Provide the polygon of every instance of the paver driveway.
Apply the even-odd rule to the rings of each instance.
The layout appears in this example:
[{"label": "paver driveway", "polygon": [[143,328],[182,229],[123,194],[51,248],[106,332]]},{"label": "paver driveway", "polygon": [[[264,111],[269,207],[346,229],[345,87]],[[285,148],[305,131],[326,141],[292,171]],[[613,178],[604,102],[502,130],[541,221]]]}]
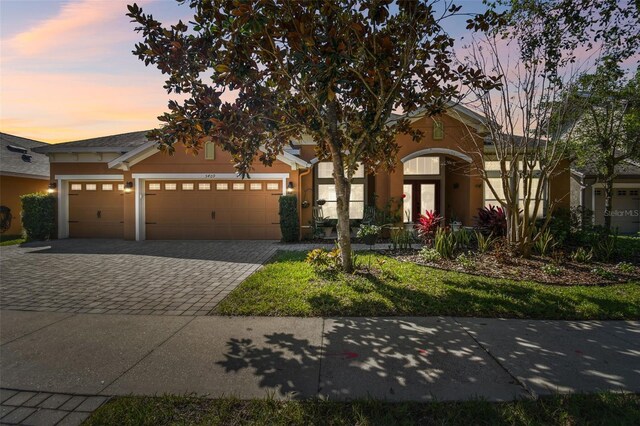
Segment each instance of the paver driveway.
[{"label": "paver driveway", "polygon": [[232,290],[274,254],[279,244],[272,241],[154,241],[136,242],[117,240],[90,240],[68,239],[41,243],[4,247],[0,248],[0,306],[4,309],[63,312],[176,315],[206,315]]}]

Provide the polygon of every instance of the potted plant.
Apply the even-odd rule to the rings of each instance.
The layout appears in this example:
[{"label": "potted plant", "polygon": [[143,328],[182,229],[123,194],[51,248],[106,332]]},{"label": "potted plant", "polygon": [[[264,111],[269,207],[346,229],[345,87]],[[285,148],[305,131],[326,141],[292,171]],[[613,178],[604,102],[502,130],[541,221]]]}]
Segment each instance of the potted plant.
[{"label": "potted plant", "polygon": [[381,228],[376,225],[361,225],[356,236],[360,239],[366,244],[372,247],[376,242],[378,238]]},{"label": "potted plant", "polygon": [[331,237],[333,230],[333,224],[330,218],[329,217],[325,217],[322,222],[323,224],[322,228],[324,233],[325,238],[326,237]]},{"label": "potted plant", "polygon": [[451,228],[453,232],[456,232],[462,228],[462,223],[452,212],[450,223]]}]

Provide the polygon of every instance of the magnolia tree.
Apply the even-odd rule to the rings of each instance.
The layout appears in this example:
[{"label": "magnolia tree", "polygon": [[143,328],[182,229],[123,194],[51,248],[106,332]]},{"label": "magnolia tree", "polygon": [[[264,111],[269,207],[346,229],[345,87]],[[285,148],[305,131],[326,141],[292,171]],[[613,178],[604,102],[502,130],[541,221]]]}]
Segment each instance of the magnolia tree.
[{"label": "magnolia tree", "polygon": [[[398,150],[396,135],[400,132],[409,133],[418,142],[422,136],[421,131],[410,128],[408,120],[389,121],[393,110],[409,113],[422,108],[427,116],[442,113],[448,100],[456,96],[460,84],[489,89],[494,85],[482,73],[463,65],[453,67],[452,40],[444,31],[440,23],[461,9],[448,2],[405,0],[318,0],[314,1],[280,0],[242,1],[235,0],[201,1],[185,1],[195,14],[190,24],[163,25],[136,5],[129,6],[129,14],[144,39],[133,51],[146,65],[154,65],[167,76],[165,88],[169,93],[187,93],[187,99],[183,103],[169,102],[169,111],[159,118],[163,127],[151,132],[150,137],[158,141],[161,149],[171,153],[178,142],[197,152],[205,138],[210,138],[231,154],[239,173],[247,177],[256,158],[268,166],[290,141],[304,133],[314,137],[318,158],[332,160],[337,197],[338,236],[343,270],[352,271],[349,225],[349,204],[352,178],[360,162],[369,171],[392,169]],[[223,95],[230,90],[234,93],[233,100],[223,101]]]},{"label": "magnolia tree", "polygon": [[[574,93],[577,74],[587,61],[579,59],[575,51],[594,49],[596,44],[607,47],[610,42],[609,55],[616,51],[617,59],[624,59],[632,46],[637,46],[638,38],[634,23],[639,19],[634,4],[607,0],[596,1],[536,0],[528,2],[514,2],[505,0],[498,2],[511,8],[505,13],[499,14],[491,10],[472,21],[469,26],[483,31],[483,36],[473,38],[463,63],[487,74],[499,75],[497,90],[489,91],[471,87],[476,105],[486,117],[487,143],[474,139],[478,155],[494,158],[498,166],[497,171],[481,166],[479,172],[486,186],[505,211],[507,222],[507,238],[515,251],[525,256],[529,254],[534,243],[543,234],[549,223],[558,200],[547,198],[547,204],[543,205],[549,182],[558,174],[566,171],[567,161],[573,155],[570,144],[576,127]],[[498,173],[498,182],[491,179],[493,173]],[[543,222],[536,219],[544,214]]]}]

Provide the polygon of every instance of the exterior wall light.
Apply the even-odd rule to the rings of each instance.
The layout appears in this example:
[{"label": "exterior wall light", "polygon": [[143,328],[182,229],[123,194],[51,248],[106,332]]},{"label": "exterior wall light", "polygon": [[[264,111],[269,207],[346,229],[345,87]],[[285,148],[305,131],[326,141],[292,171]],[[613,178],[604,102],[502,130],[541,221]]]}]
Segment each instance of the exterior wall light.
[{"label": "exterior wall light", "polygon": [[124,191],[126,193],[131,193],[133,189],[133,182],[128,182],[125,184]]},{"label": "exterior wall light", "polygon": [[294,186],[293,182],[289,182],[287,186],[287,193],[290,194],[294,192]]},{"label": "exterior wall light", "polygon": [[52,194],[56,191],[57,185],[55,182],[50,182],[48,186],[47,193]]}]

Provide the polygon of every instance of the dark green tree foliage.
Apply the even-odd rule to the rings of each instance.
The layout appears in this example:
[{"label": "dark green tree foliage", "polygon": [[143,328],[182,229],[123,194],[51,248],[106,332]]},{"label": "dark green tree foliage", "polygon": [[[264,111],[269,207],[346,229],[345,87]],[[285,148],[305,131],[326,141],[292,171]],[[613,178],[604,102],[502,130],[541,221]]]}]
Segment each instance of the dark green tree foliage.
[{"label": "dark green tree foliage", "polygon": [[[207,136],[231,154],[239,174],[248,175],[255,158],[268,166],[291,140],[305,133],[315,139],[317,157],[333,161],[337,197],[338,235],[343,269],[352,270],[349,222],[349,205],[352,177],[360,162],[370,171],[393,168],[398,150],[396,134],[406,132],[419,142],[423,133],[410,127],[407,119],[391,120],[393,110],[400,109],[409,114],[421,109],[426,117],[443,112],[449,100],[457,97],[459,85],[493,84],[481,73],[453,63],[453,40],[442,28],[441,21],[459,12],[460,8],[447,2],[415,0],[263,0],[259,1],[237,0],[201,1],[183,1],[191,8],[194,15],[189,26],[181,22],[167,27],[134,4],[129,7],[129,14],[144,40],[135,47],[134,54],[147,65],[155,65],[166,77],[165,89],[170,93],[185,93],[189,96],[182,104],[171,100],[168,112],[159,118],[164,127],[151,132],[150,137],[158,141],[161,149],[171,153],[176,142],[184,143],[188,150],[198,151]],[[236,95],[233,101],[225,101],[221,96],[231,90]]]},{"label": "dark green tree foliage", "polygon": [[22,225],[27,240],[46,240],[54,237],[56,229],[56,206],[57,204],[55,195],[38,193],[34,193],[21,196],[22,208]]},{"label": "dark green tree foliage", "polygon": [[299,225],[298,206],[297,197],[293,195],[280,196],[279,203],[280,226],[282,235],[282,240],[285,242],[295,242],[299,240]]}]

